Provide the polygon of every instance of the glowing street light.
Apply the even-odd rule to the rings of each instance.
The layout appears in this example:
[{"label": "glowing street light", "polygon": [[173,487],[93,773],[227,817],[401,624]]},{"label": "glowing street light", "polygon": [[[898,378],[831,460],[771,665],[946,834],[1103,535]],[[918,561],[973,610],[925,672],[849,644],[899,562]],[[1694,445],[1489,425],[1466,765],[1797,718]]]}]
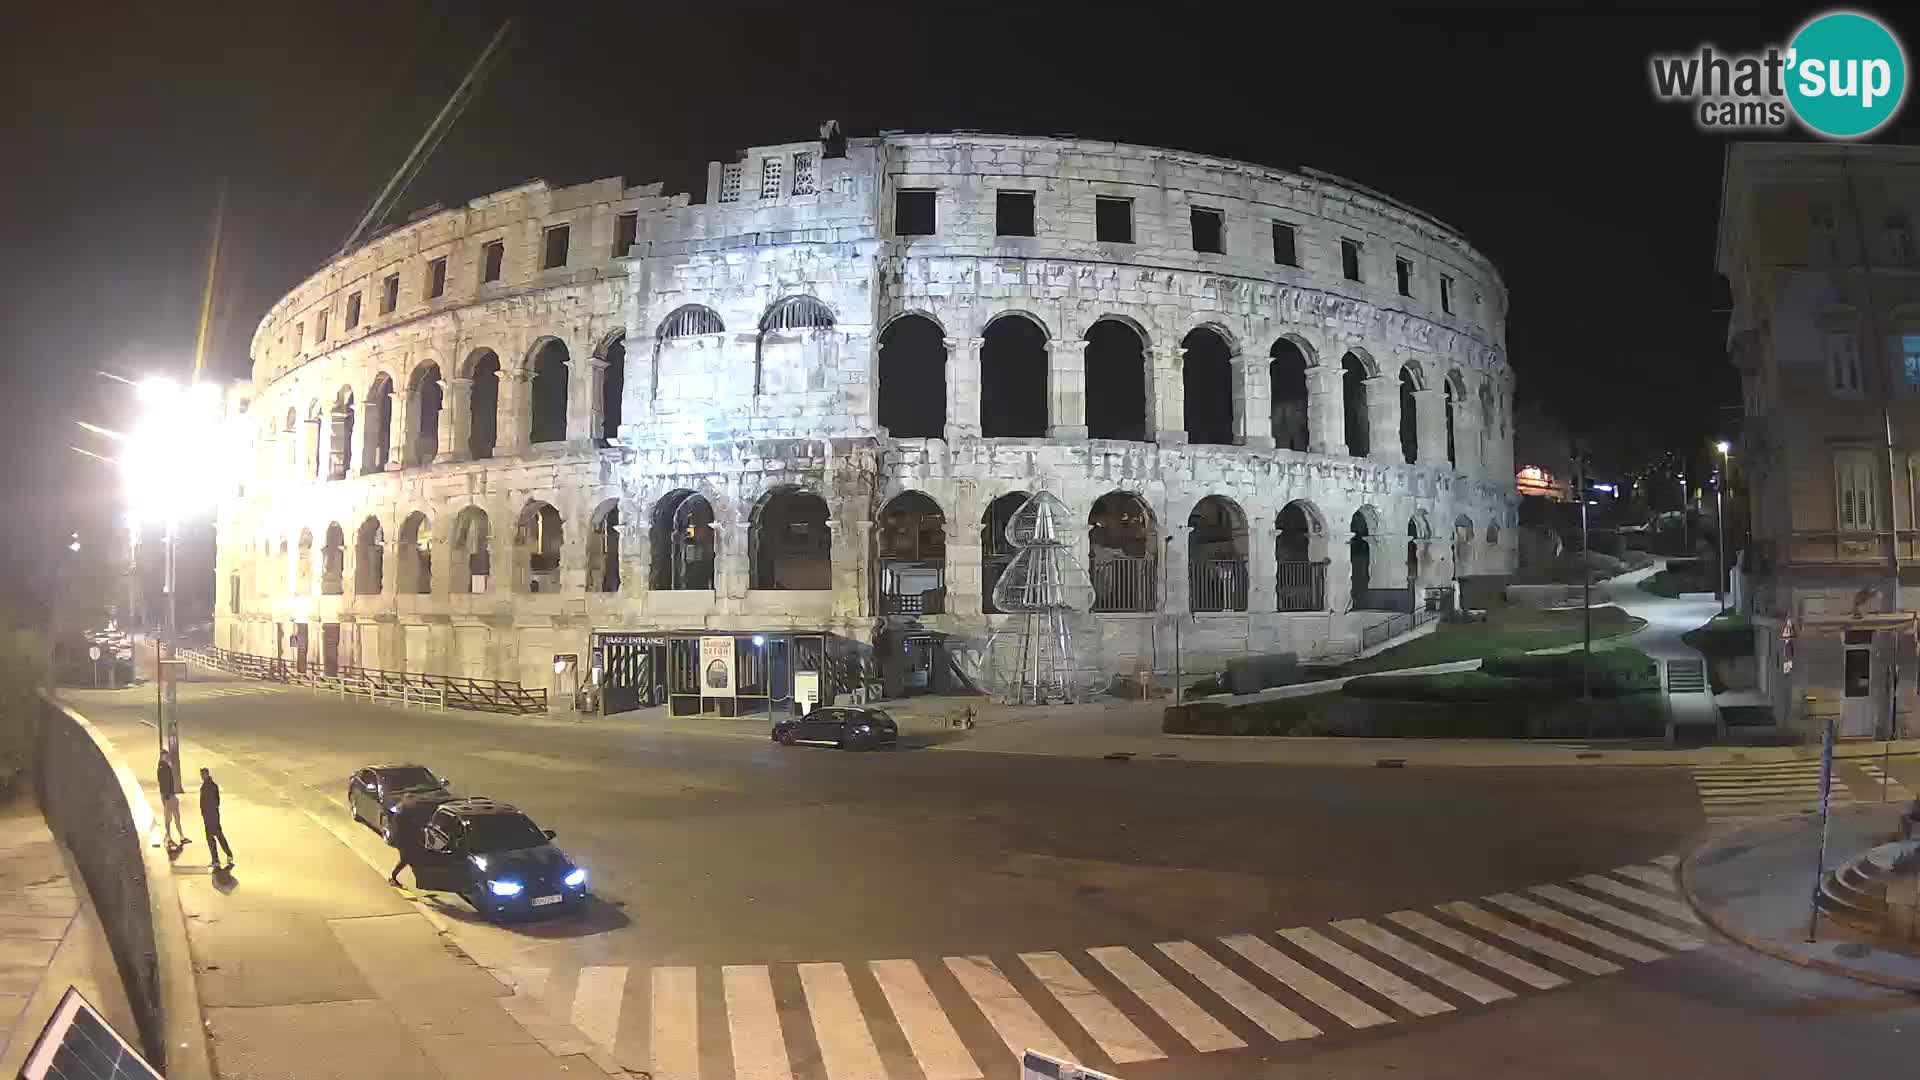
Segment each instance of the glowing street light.
[{"label": "glowing street light", "polygon": [[1719,576],[1716,580],[1716,596],[1721,614],[1726,612],[1726,575],[1725,530],[1723,492],[1731,445],[1729,441],[1719,440],[1714,445],[1721,458],[1721,467],[1715,472],[1716,522],[1718,530],[1718,554]]}]

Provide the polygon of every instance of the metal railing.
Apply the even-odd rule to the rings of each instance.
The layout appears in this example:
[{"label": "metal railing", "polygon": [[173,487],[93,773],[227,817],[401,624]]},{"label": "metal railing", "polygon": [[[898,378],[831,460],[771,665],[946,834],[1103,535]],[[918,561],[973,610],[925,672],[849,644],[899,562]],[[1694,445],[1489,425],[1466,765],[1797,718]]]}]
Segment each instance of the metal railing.
[{"label": "metal railing", "polygon": [[1326,579],[1328,563],[1324,562],[1283,561],[1277,564],[1276,586],[1279,612],[1317,612],[1326,610]]},{"label": "metal railing", "polygon": [[946,589],[942,587],[917,593],[882,593],[879,598],[880,614],[915,616],[945,614]]},{"label": "metal railing", "polygon": [[1412,612],[1395,614],[1383,623],[1363,629],[1360,638],[1360,652],[1409,632],[1427,623],[1439,619],[1439,612],[1420,610]]},{"label": "metal railing", "polygon": [[1249,577],[1247,559],[1212,559],[1193,563],[1190,567],[1189,579],[1190,593],[1190,610],[1196,612],[1245,612],[1248,607]]},{"label": "metal railing", "polygon": [[181,655],[218,670],[248,678],[298,685],[342,695],[437,708],[452,708],[510,714],[538,714],[547,712],[548,696],[545,688],[526,688],[515,682],[343,666],[331,674],[312,669],[301,671],[288,660],[235,652],[212,647]]},{"label": "metal railing", "polygon": [[1091,576],[1094,593],[1093,613],[1143,613],[1155,610],[1157,596],[1156,581],[1156,560],[1153,556],[1135,557],[1120,556],[1093,564]]}]

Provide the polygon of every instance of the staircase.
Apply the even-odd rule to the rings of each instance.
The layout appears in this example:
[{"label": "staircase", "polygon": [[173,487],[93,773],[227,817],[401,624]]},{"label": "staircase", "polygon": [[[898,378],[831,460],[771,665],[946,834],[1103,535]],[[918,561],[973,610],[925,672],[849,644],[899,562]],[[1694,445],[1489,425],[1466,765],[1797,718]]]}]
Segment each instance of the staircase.
[{"label": "staircase", "polygon": [[1902,841],[1876,847],[1850,860],[1828,874],[1821,883],[1817,901],[1822,911],[1837,922],[1862,932],[1875,933],[1881,930],[1888,911],[1887,893],[1889,881],[1898,867],[1920,860],[1920,841]]},{"label": "staircase", "polygon": [[1667,676],[1667,688],[1669,693],[1705,693],[1708,688],[1704,660],[1694,659],[1674,659],[1666,662]]}]

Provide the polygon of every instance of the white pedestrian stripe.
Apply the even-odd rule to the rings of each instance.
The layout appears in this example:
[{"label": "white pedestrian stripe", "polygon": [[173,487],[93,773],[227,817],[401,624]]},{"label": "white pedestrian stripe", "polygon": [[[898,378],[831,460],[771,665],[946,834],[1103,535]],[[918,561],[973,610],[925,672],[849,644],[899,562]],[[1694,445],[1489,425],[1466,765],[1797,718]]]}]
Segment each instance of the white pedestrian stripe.
[{"label": "white pedestrian stripe", "polygon": [[739,1080],[791,1080],[783,1034],[767,967],[754,965],[730,965],[722,968],[723,986],[729,1022],[735,1077]]},{"label": "white pedestrian stripe", "polygon": [[1258,989],[1192,943],[1180,941],[1159,944],[1158,949],[1275,1039],[1283,1042],[1318,1036],[1322,1031]]},{"label": "white pedestrian stripe", "polygon": [[[1711,821],[1732,821],[1810,811],[1818,807],[1821,763],[1817,760],[1787,762],[1698,766],[1692,770],[1704,815]],[[1843,777],[1834,776],[1830,798],[1835,805],[1851,804],[1854,800]]]},{"label": "white pedestrian stripe", "polygon": [[1613,873],[1671,893],[1675,892],[1677,888],[1674,878],[1673,871],[1656,866],[1625,866],[1614,869]]},{"label": "white pedestrian stripe", "polygon": [[871,960],[869,966],[927,1080],[980,1080],[982,1073],[960,1039],[915,962],[909,959]]},{"label": "white pedestrian stripe", "polygon": [[826,1075],[834,1080],[887,1080],[884,1067],[854,993],[846,970],[838,963],[802,963],[797,966]]},{"label": "white pedestrian stripe", "polygon": [[1677,950],[1688,950],[1700,948],[1704,942],[1664,925],[1554,885],[1542,885],[1529,890],[1534,894],[1591,917]]},{"label": "white pedestrian stripe", "polygon": [[1493,903],[1523,916],[1537,923],[1629,959],[1641,962],[1649,962],[1661,959],[1666,955],[1659,951],[1516,895],[1503,893],[1490,895],[1486,899]]},{"label": "white pedestrian stripe", "polygon": [[1232,1033],[1140,957],[1127,948],[1114,946],[1089,949],[1088,953],[1199,1052],[1245,1047],[1246,1043]]},{"label": "white pedestrian stripe", "polygon": [[1073,1054],[1045,1023],[990,958],[982,956],[944,958],[945,964],[1016,1058],[1030,1048],[1060,1059],[1073,1060]]},{"label": "white pedestrian stripe", "polygon": [[1113,1061],[1120,1064],[1164,1058],[1165,1054],[1079,971],[1067,958],[1057,952],[1020,953],[1020,959]]},{"label": "white pedestrian stripe", "polygon": [[652,969],[651,992],[651,1027],[652,1075],[655,1080],[698,1080],[700,1074],[697,1001],[697,969],[690,967],[656,967]]},{"label": "white pedestrian stripe", "polygon": [[1605,975],[1619,972],[1621,968],[1612,962],[1589,954],[1502,918],[1466,902],[1454,902],[1437,906],[1438,910],[1482,931],[1498,936],[1538,954],[1590,975]]},{"label": "white pedestrian stripe", "polygon": [[1914,795],[1898,778],[1894,776],[1877,761],[1867,760],[1860,760],[1855,763],[1868,776],[1876,796],[1882,797],[1883,801],[1896,802],[1910,802]]},{"label": "white pedestrian stripe", "polygon": [[1222,938],[1222,942],[1283,984],[1352,1027],[1365,1028],[1391,1023],[1392,1018],[1294,960],[1261,938],[1251,935],[1236,935]]},{"label": "white pedestrian stripe", "polygon": [[612,1049],[615,1045],[628,970],[626,966],[588,966],[580,971],[570,1018],[575,1028],[599,1045]]},{"label": "white pedestrian stripe", "polygon": [[1566,985],[1568,980],[1529,962],[1440,923],[1420,912],[1402,911],[1389,914],[1388,919],[1403,927],[1453,951],[1520,981],[1536,989],[1550,989]]},{"label": "white pedestrian stripe", "polygon": [[1601,875],[1586,875],[1576,879],[1577,883],[1685,923],[1700,925],[1700,921],[1692,909],[1684,903],[1629,886]]},{"label": "white pedestrian stripe", "polygon": [[1306,927],[1280,931],[1281,936],[1351,978],[1418,1016],[1426,1016],[1453,1011],[1453,1005],[1421,989],[1313,930]]},{"label": "white pedestrian stripe", "polygon": [[1337,922],[1332,925],[1344,934],[1482,1004],[1488,1004],[1515,996],[1512,992],[1385,929],[1363,920],[1354,919]]}]

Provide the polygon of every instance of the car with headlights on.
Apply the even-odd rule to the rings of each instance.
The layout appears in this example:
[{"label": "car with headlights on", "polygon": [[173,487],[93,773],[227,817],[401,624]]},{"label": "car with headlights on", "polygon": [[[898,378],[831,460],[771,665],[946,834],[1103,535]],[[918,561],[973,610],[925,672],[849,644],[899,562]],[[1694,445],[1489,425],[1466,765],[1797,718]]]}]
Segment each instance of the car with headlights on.
[{"label": "car with headlights on", "polygon": [[845,749],[896,748],[898,740],[898,727],[894,719],[883,709],[864,706],[827,706],[817,708],[803,716],[784,718],[773,724],[771,738],[784,745],[807,744],[830,745]]},{"label": "car with headlights on", "polygon": [[416,885],[422,890],[452,893],[465,899],[476,911],[494,921],[583,909],[588,895],[587,873],[554,845],[555,831],[540,829],[524,812],[509,804],[486,798],[459,798],[437,805],[422,831],[421,850],[413,866]]},{"label": "car with headlights on", "polygon": [[451,800],[447,781],[432,770],[419,764],[367,765],[351,775],[347,789],[347,801],[353,819],[367,825],[393,844],[394,819],[402,796],[419,795],[444,795]]}]

